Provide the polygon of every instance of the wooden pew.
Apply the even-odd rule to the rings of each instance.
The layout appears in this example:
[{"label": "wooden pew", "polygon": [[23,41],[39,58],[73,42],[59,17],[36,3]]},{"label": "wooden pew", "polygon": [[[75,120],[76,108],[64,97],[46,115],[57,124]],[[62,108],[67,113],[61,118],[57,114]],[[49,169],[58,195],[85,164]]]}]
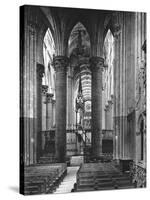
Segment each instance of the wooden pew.
[{"label": "wooden pew", "polygon": [[87,164],[83,164],[80,168],[77,174],[77,182],[76,186],[73,191],[89,191],[100,190],[115,189],[132,188],[134,187],[132,183],[131,182],[130,177],[126,174],[124,174],[111,163],[91,163]]},{"label": "wooden pew", "polygon": [[24,185],[24,195],[33,194],[52,193],[54,193],[53,192],[63,179],[67,172],[67,168],[66,164],[62,164],[64,163],[60,164],[55,164],[49,165],[51,164],[43,165],[34,165],[25,167],[24,173],[22,176],[22,183],[20,183]]}]

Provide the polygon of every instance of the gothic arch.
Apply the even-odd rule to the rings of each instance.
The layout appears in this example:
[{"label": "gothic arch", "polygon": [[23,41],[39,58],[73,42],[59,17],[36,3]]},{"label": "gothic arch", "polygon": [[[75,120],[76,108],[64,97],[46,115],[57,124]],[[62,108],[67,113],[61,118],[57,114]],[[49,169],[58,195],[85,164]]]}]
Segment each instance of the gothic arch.
[{"label": "gothic arch", "polygon": [[90,28],[86,23],[84,19],[80,19],[80,17],[77,18],[77,19],[70,21],[73,22],[69,24],[71,25],[67,28],[65,35],[66,35],[65,40],[66,45],[67,49],[68,52],[68,44],[71,33],[75,26],[79,23],[83,24],[82,25],[86,30],[89,36],[90,42],[91,44],[91,37]]},{"label": "gothic arch", "polygon": [[48,16],[51,17],[51,21],[47,18],[46,14],[44,14],[42,9],[40,9],[41,16],[42,22],[40,25],[40,27],[38,31],[37,40],[37,58],[38,60],[36,61],[42,64],[44,64],[43,51],[43,43],[45,35],[48,29],[49,29],[51,33],[55,44],[56,44],[56,39],[54,27],[57,27],[53,24],[55,24],[55,20],[53,16],[51,15]]}]

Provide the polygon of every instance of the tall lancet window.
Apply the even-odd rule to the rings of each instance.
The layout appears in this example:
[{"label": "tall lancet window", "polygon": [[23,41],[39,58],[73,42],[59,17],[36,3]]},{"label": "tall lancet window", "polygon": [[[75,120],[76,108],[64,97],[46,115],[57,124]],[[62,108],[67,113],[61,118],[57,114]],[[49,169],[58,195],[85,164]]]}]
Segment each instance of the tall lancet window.
[{"label": "tall lancet window", "polygon": [[114,54],[114,38],[110,30],[109,29],[105,38],[104,45],[104,55],[105,63],[107,66],[106,70],[104,72],[104,82],[107,101],[110,100],[111,100],[111,95],[113,95],[113,70]]},{"label": "tall lancet window", "polygon": [[103,102],[102,100],[103,108],[103,119],[105,119],[103,123],[103,128],[108,130],[112,130],[113,128],[113,98],[114,90],[113,92],[114,82],[114,61],[114,38],[110,30],[108,30],[104,42],[103,53],[104,51],[104,60],[105,68],[103,72]]},{"label": "tall lancet window", "polygon": [[43,78],[43,83],[41,84],[46,85],[48,86],[48,92],[53,94],[55,97],[55,73],[54,69],[52,65],[53,56],[55,55],[55,46],[54,42],[50,29],[48,29],[45,35],[43,43],[43,54],[44,60],[45,72],[45,76]]}]

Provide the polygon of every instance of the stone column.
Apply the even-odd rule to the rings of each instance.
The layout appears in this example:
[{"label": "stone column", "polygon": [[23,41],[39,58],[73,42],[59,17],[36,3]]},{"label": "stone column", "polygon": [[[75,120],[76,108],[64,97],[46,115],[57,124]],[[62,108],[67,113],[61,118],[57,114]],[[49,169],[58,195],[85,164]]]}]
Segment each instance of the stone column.
[{"label": "stone column", "polygon": [[51,93],[47,93],[47,110],[46,125],[46,130],[50,130],[52,127],[52,123],[53,121],[52,116],[53,118],[52,107],[52,97],[55,96]]},{"label": "stone column", "polygon": [[41,64],[37,64],[37,139],[36,137],[37,141],[36,146],[37,158],[37,162],[39,159],[41,154],[42,144],[42,79],[44,72],[44,66]]},{"label": "stone column", "polygon": [[113,109],[114,114],[113,121],[114,132],[113,137],[113,159],[119,160],[119,141],[120,135],[119,137],[120,131],[120,119],[119,115],[120,105],[120,78],[119,80],[120,74],[120,45],[121,47],[120,40],[120,34],[117,34],[117,32],[115,32],[114,41],[114,53],[115,51],[114,60],[113,74],[114,76],[114,86],[113,84],[114,90],[113,88],[114,92],[113,100],[114,104]]},{"label": "stone column", "polygon": [[105,129],[108,130],[109,128],[108,129],[109,124],[108,126],[109,123],[108,120],[108,116],[109,108],[108,104],[106,105],[105,106]]},{"label": "stone column", "polygon": [[55,149],[57,162],[65,162],[66,152],[66,75],[68,62],[68,58],[64,56],[55,56],[53,62],[56,73],[56,123],[55,142]]},{"label": "stone column", "polygon": [[47,114],[46,113],[47,101],[46,97],[47,97],[48,86],[46,85],[42,85],[42,131],[46,131],[47,130],[46,127],[46,118]]},{"label": "stone column", "polygon": [[56,125],[55,112],[56,114],[55,110],[56,112],[56,100],[52,99],[52,127],[55,127]]},{"label": "stone column", "polygon": [[45,131],[47,130],[46,127],[46,119],[47,113],[46,112],[47,104],[46,95],[47,97],[48,86],[46,85],[42,85],[42,133],[41,131],[42,137],[41,135],[42,139],[42,152],[44,150],[45,142]]},{"label": "stone column", "polygon": [[101,155],[102,151],[102,70],[104,63],[104,62],[103,58],[99,57],[92,57],[90,60],[90,66],[92,73],[92,112],[92,125],[91,123],[92,129],[92,156],[94,157],[98,157]]}]

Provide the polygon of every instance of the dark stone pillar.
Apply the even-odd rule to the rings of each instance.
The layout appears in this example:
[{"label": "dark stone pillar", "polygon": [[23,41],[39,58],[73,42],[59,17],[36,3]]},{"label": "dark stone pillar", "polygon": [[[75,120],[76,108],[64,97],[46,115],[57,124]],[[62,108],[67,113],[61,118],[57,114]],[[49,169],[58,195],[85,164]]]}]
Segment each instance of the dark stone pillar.
[{"label": "dark stone pillar", "polygon": [[91,123],[92,129],[92,156],[94,157],[98,157],[101,155],[102,151],[102,70],[104,63],[104,62],[103,58],[99,57],[92,57],[90,60],[90,66],[92,74],[92,125]]},{"label": "dark stone pillar", "polygon": [[37,64],[37,132],[36,145],[37,159],[37,163],[39,159],[41,154],[42,148],[42,79],[44,72],[44,66],[41,64]]},{"label": "dark stone pillar", "polygon": [[53,121],[52,116],[53,118],[52,109],[52,99],[54,95],[51,93],[47,93],[47,108],[46,123],[46,129],[49,130],[52,128],[52,123]]},{"label": "dark stone pillar", "polygon": [[68,62],[68,58],[64,56],[55,56],[53,62],[56,73],[56,123],[55,142],[55,146],[56,158],[58,162],[65,162],[66,152],[66,75]]}]

